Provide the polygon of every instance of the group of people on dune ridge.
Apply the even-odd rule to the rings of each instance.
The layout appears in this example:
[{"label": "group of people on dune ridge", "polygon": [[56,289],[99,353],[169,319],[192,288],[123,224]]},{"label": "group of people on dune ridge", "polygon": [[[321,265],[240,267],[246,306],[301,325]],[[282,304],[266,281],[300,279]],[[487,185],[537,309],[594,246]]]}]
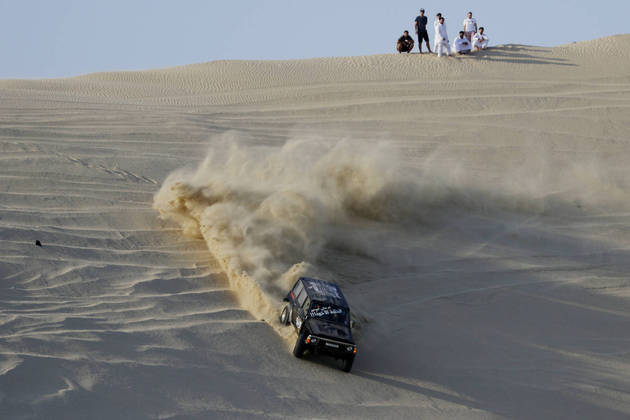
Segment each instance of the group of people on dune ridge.
[{"label": "group of people on dune ridge", "polygon": [[[478,27],[476,19],[473,16],[472,12],[468,12],[467,17],[463,22],[463,26],[458,36],[453,43],[452,48],[449,40],[445,22],[445,18],[441,13],[437,13],[434,23],[434,50],[440,58],[445,52],[448,57],[454,51],[459,54],[467,54],[473,51],[479,51],[488,48],[489,39],[483,27]],[[415,29],[418,39],[419,52],[422,54],[422,41],[425,41],[429,53],[432,53],[429,40],[429,36],[427,28],[428,20],[424,9],[420,9],[420,13],[415,20]],[[398,53],[409,53],[413,50],[415,43],[414,39],[410,36],[408,31],[404,31],[404,34],[398,39],[397,46]]]}]

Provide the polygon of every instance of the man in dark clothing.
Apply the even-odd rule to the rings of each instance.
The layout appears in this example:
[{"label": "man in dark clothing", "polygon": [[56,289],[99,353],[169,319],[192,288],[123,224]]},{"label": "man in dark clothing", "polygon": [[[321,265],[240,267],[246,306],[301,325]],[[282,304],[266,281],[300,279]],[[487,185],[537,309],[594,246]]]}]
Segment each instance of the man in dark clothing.
[{"label": "man in dark clothing", "polygon": [[403,36],[400,37],[397,42],[397,49],[399,53],[405,52],[410,53],[413,49],[414,45],[414,41],[412,37],[409,36],[409,32],[405,30]]},{"label": "man in dark clothing", "polygon": [[425,10],[420,8],[420,15],[416,17],[415,22],[415,30],[418,37],[419,46],[419,50],[422,55],[422,41],[425,40],[429,53],[431,53],[428,31],[427,30],[428,19],[425,15]]}]

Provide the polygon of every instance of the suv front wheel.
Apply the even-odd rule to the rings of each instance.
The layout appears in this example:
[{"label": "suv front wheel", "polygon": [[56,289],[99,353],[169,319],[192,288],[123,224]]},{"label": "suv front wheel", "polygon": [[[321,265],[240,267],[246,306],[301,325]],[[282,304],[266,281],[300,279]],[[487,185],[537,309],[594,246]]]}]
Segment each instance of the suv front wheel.
[{"label": "suv front wheel", "polygon": [[342,369],[345,372],[349,372],[351,371],[354,359],[354,355],[344,359],[343,358]]},{"label": "suv front wheel", "polygon": [[305,343],[306,335],[302,332],[298,333],[298,338],[294,347],[293,352],[294,356],[298,358],[301,358],[305,350]]}]

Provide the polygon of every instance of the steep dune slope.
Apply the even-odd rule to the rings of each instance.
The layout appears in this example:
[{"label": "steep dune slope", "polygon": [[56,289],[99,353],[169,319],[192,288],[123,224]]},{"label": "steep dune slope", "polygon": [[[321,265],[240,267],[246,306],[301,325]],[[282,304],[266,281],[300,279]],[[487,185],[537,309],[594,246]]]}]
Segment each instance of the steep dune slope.
[{"label": "steep dune slope", "polygon": [[[0,80],[0,418],[186,418],[270,416],[408,418],[617,418],[630,415],[629,251],[630,35],[550,48],[504,45],[473,56],[444,59],[426,55],[387,55],[275,62],[248,61],[216,62],[152,71],[100,73],[62,80]],[[269,326],[281,292],[300,269],[339,281],[362,325],[355,371],[345,375],[324,359],[295,360],[287,350],[291,330]],[[259,290],[239,286],[235,279],[246,275]],[[175,223],[160,220],[154,206]]]}]

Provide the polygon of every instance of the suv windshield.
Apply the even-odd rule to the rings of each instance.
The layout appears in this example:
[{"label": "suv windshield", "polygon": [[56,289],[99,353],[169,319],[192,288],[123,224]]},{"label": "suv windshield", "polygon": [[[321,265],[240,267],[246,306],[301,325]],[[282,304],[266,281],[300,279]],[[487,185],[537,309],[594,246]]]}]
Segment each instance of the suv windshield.
[{"label": "suv windshield", "polygon": [[331,305],[321,304],[314,302],[309,312],[309,316],[313,318],[324,320],[335,323],[347,324],[348,314],[346,309],[339,307]]}]

